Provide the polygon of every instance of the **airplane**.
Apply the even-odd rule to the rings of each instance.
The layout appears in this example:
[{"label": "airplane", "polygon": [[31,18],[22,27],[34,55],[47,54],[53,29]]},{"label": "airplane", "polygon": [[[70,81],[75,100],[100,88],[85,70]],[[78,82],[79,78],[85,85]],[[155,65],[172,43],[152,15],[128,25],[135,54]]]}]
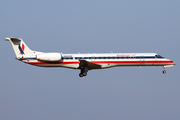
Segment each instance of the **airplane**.
[{"label": "airplane", "polygon": [[8,37],[10,38],[5,38],[6,40],[11,42],[13,48],[16,56],[16,59],[28,64],[43,67],[62,67],[74,69],[80,69],[79,77],[80,76],[81,77],[86,76],[88,71],[91,70],[98,69],[102,69],[114,67],[119,66],[140,66],[138,67],[145,66],[163,66],[163,71],[161,71],[165,74],[166,73],[165,68],[168,67],[172,67],[177,64],[170,60],[165,58],[158,54],[154,53],[108,53],[96,54],[98,53],[90,54],[66,54],[54,52],[47,53],[35,51],[31,50],[23,41],[21,38],[14,38]]}]

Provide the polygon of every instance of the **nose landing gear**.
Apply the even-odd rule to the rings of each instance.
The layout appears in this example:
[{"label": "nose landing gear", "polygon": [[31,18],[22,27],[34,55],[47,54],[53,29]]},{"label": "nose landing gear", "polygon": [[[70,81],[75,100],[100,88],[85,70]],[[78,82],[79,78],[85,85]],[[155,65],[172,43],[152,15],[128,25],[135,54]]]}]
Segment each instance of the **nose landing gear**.
[{"label": "nose landing gear", "polygon": [[162,73],[165,74],[166,73],[165,66],[163,66],[163,70]]},{"label": "nose landing gear", "polygon": [[165,74],[166,73],[165,68],[168,67],[172,67],[176,64],[174,63],[173,63],[169,65],[165,65],[164,64],[162,73]]}]

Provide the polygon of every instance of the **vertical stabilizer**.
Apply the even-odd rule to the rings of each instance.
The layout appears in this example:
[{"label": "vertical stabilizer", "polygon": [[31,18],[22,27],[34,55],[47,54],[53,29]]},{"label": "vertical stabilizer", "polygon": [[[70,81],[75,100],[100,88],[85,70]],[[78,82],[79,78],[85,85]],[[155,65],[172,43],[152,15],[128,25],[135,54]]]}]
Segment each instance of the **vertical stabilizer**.
[{"label": "vertical stabilizer", "polygon": [[12,38],[6,38],[6,40],[11,42],[13,48],[17,58],[18,57],[19,57],[23,55],[33,55],[33,51],[29,49],[27,45],[24,43],[22,39]]}]

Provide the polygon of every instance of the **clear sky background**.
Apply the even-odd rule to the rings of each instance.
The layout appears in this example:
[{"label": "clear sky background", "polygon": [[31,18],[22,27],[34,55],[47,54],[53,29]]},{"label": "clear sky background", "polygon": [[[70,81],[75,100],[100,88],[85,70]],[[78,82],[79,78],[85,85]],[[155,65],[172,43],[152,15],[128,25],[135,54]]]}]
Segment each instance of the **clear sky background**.
[{"label": "clear sky background", "polygon": [[[179,65],[180,57],[180,0],[153,0],[149,1],[141,0],[136,1],[132,0],[127,0],[123,1],[117,0],[53,0],[49,1],[45,0],[33,0],[29,1],[17,0],[5,0],[0,2],[0,50],[1,54],[0,71],[0,120],[121,120],[180,120],[180,69]],[[120,53],[133,52],[154,52],[172,60],[178,64],[171,68],[166,68],[167,74],[162,74],[163,67],[121,67],[99,70],[89,71],[87,76],[82,78],[77,74],[81,71],[64,68],[44,68],[28,65],[16,60],[14,52],[10,43],[5,41],[5,37],[13,37],[22,38],[29,47],[33,50],[45,52],[80,53],[105,53],[116,52]]]}]

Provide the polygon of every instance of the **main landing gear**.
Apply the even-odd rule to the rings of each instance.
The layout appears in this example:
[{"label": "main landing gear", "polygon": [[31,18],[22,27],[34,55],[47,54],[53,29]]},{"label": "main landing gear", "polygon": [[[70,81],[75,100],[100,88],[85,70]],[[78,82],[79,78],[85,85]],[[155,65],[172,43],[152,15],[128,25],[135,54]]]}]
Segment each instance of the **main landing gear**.
[{"label": "main landing gear", "polygon": [[80,61],[79,65],[79,69],[82,71],[79,73],[79,77],[87,76],[88,68],[88,63],[85,61]]},{"label": "main landing gear", "polygon": [[80,72],[79,76],[82,77],[87,75],[87,73],[85,72],[81,73]]},{"label": "main landing gear", "polygon": [[88,69],[81,69],[81,73],[79,75],[80,77],[87,76]]}]

